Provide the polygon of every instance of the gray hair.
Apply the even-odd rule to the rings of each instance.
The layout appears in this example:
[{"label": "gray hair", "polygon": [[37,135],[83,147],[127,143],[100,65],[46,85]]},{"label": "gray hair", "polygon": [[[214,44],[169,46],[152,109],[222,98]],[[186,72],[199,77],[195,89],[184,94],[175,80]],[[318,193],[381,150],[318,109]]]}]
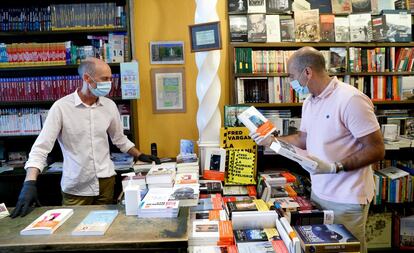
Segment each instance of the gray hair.
[{"label": "gray hair", "polygon": [[302,69],[302,70],[306,67],[311,67],[314,71],[318,72],[322,72],[325,71],[325,59],[322,53],[312,47],[303,47],[298,50],[292,55],[291,60],[291,66],[298,69],[298,70]]},{"label": "gray hair", "polygon": [[82,61],[78,68],[78,74],[79,74],[82,79],[84,77],[82,76],[86,73],[92,76],[95,74],[97,59],[92,57],[89,57]]}]

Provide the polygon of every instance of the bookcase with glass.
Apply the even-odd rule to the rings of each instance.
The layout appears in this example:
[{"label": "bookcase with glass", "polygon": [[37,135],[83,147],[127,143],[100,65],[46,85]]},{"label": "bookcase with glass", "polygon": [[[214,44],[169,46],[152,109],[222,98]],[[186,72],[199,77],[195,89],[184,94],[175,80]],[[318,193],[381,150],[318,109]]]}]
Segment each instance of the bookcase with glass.
[{"label": "bookcase with glass", "polygon": [[[231,105],[225,107],[224,126],[242,126],[233,117],[252,105],[260,109],[263,114],[276,125],[279,134],[284,135],[293,133],[300,127],[301,107],[305,97],[297,96],[290,86],[287,73],[287,59],[297,49],[306,46],[314,47],[322,52],[326,61],[326,68],[330,74],[359,89],[372,99],[385,139],[387,150],[385,160],[375,165],[375,179],[378,187],[383,185],[372,205],[382,205],[390,203],[413,203],[413,161],[414,133],[412,129],[414,122],[414,43],[412,37],[412,1],[353,1],[349,0],[295,1],[288,0],[246,1],[228,0],[229,44]],[[405,172],[399,178],[391,178],[379,171],[392,165]],[[258,158],[258,166],[265,166],[278,160],[274,156],[266,155],[265,149]],[[404,242],[392,246],[404,248]],[[387,241],[391,247],[391,236],[387,236]]]},{"label": "bookcase with glass", "polygon": [[[130,139],[134,140],[131,116],[133,109],[132,102],[121,99],[120,63],[131,61],[129,15],[129,2],[124,0],[100,1],[57,1],[49,0],[36,3],[29,1],[16,1],[4,3],[1,7],[0,26],[0,147],[1,172],[10,171],[5,173],[17,174],[24,165],[31,147],[40,131],[50,106],[58,99],[73,92],[82,85],[82,80],[78,74],[77,69],[81,61],[87,57],[96,57],[105,61],[110,65],[113,76],[112,90],[108,96],[116,102],[122,118],[125,119],[124,130]],[[61,151],[56,142],[54,147],[48,158],[49,164],[62,161]],[[18,184],[5,199],[6,204],[13,206],[17,198]],[[111,151],[117,152],[116,146],[111,145]],[[49,203],[53,199],[48,197],[43,203]],[[5,184],[1,183],[2,188],[10,190]],[[43,191],[40,185],[38,191]],[[15,182],[20,183],[21,178]]]}]

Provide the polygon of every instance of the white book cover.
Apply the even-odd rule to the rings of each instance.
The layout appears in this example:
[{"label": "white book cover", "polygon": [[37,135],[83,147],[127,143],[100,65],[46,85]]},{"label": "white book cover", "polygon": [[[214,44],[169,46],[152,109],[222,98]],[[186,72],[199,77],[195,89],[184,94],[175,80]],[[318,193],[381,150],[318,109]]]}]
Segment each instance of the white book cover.
[{"label": "white book cover", "polygon": [[104,235],[107,230],[117,216],[118,214],[118,210],[96,210],[90,212],[72,232],[72,235]]},{"label": "white book cover", "polygon": [[250,132],[254,132],[260,135],[261,136],[266,137],[276,130],[276,129],[272,123],[267,119],[253,106],[251,106],[240,114],[238,115],[238,119],[248,128]]},{"label": "white book cover", "polygon": [[147,193],[143,200],[141,202],[141,208],[144,209],[151,209],[164,208],[166,203],[169,199],[172,193],[172,188],[150,188]]},{"label": "white book cover", "polygon": [[309,158],[307,152],[295,146],[277,139],[276,141],[271,144],[270,148],[276,152],[277,153],[299,163],[302,167],[310,173],[312,174],[313,172],[316,168],[318,164],[316,162]]},{"label": "white book cover", "polygon": [[194,220],[193,222],[192,233],[191,237],[195,239],[199,238],[200,239],[213,240],[217,241],[219,238],[219,221],[198,220]]},{"label": "white book cover", "polygon": [[198,172],[188,172],[184,173],[177,173],[175,177],[175,184],[197,184],[199,179],[199,175]]},{"label": "white book cover", "polygon": [[20,231],[20,235],[47,235],[51,234],[59,227],[70,217],[71,217],[73,213],[73,209],[53,209],[45,212],[29,225],[27,227]]},{"label": "white book cover", "polygon": [[305,0],[295,0],[292,4],[292,8],[293,12],[295,12],[305,10],[310,10],[311,8],[311,4]]},{"label": "white book cover", "polygon": [[281,41],[280,32],[280,20],[279,15],[266,15],[266,22],[267,38],[267,42],[279,42]]},{"label": "white book cover", "polygon": [[387,177],[393,180],[396,179],[404,177],[409,175],[409,173],[405,171],[395,167],[390,167],[379,170],[378,172]]},{"label": "white book cover", "polygon": [[248,6],[248,13],[266,13],[266,0],[247,0]]},{"label": "white book cover", "polygon": [[247,242],[237,243],[238,253],[273,253],[276,251],[274,251],[272,243],[269,241],[258,241],[256,242]]},{"label": "white book cover", "polygon": [[383,124],[381,125],[381,129],[383,136],[384,140],[392,141],[396,141],[398,136],[399,136],[400,128],[397,124]]},{"label": "white book cover", "polygon": [[371,14],[369,13],[364,13],[362,14],[351,14],[348,16],[349,20],[350,28],[350,41],[353,42],[370,42],[372,39],[372,31],[371,18]]},{"label": "white book cover", "polygon": [[338,42],[348,42],[350,39],[350,34],[349,30],[350,28],[349,23],[349,19],[346,17],[335,17],[334,21],[335,31],[335,41]]},{"label": "white book cover", "polygon": [[205,160],[204,171],[207,170],[215,171],[224,173],[225,171],[226,150],[222,148],[215,148],[213,149],[207,149],[206,151]]}]

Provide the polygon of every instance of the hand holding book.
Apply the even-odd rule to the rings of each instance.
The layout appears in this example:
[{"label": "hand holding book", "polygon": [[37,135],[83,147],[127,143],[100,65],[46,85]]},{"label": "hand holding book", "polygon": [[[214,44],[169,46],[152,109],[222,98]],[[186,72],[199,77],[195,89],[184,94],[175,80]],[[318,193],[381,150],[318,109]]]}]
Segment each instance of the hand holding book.
[{"label": "hand holding book", "polygon": [[309,158],[317,163],[317,167],[315,168],[311,174],[315,175],[316,174],[333,174],[337,173],[336,164],[334,163],[330,163],[322,160],[314,156],[308,155],[308,159]]},{"label": "hand holding book", "polygon": [[275,139],[274,139],[273,135],[271,135],[263,136],[256,132],[250,132],[249,135],[258,145],[269,147]]}]

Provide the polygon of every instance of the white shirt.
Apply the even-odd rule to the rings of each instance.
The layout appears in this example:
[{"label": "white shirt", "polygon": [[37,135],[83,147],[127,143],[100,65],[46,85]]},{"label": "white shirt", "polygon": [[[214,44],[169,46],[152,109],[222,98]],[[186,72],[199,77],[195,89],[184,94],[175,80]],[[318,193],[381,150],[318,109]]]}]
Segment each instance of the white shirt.
[{"label": "white shirt", "polygon": [[55,102],[50,109],[42,130],[31,149],[28,160],[25,165],[25,169],[32,167],[38,168],[41,172],[46,165],[46,158],[53,147],[56,139],[57,139],[61,147],[64,160],[63,165],[63,170],[61,183],[62,191],[69,194],[84,196],[95,196],[99,195],[99,185],[98,178],[105,178],[115,175],[114,165],[110,158],[108,136],[109,135],[113,143],[123,152],[126,152],[135,145],[124,134],[119,112],[115,103],[111,100],[105,97],[99,97],[98,101],[90,106],[82,102],[76,90],[75,92],[64,97]]}]

